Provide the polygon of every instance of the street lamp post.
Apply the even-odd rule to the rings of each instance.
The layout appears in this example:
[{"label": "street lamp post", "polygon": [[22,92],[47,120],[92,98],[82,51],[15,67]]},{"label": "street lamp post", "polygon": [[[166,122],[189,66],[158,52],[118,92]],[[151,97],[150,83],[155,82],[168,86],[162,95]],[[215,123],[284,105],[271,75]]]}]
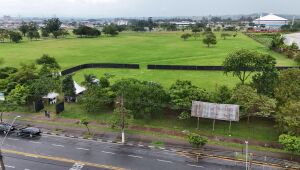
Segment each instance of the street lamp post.
[{"label": "street lamp post", "polygon": [[2,147],[4,143],[6,138],[12,127],[17,118],[20,118],[22,116],[16,116],[13,120],[10,127],[9,128],[8,132],[6,132],[5,136],[2,141],[0,147],[0,158],[1,170],[5,170],[5,167],[3,159],[2,153],[1,149],[2,151]]},{"label": "street lamp post", "polygon": [[246,164],[246,170],[248,170],[248,141],[245,141],[246,147],[246,154],[245,158]]}]

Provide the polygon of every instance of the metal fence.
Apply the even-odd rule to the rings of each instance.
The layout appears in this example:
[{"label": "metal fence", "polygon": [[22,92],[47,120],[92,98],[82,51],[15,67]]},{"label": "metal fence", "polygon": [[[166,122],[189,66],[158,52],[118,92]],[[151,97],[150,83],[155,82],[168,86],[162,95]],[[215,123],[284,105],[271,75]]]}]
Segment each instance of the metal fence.
[{"label": "metal fence", "polygon": [[92,68],[121,68],[134,69],[138,69],[140,68],[139,64],[125,64],[109,63],[92,63],[88,64],[84,64],[73,67],[62,71],[61,74],[61,75],[65,76],[64,75],[70,74],[83,69]]},{"label": "metal fence", "polygon": [[[200,66],[182,65],[147,65],[147,68],[150,69],[167,70],[186,70],[203,71],[224,71],[224,67],[222,66]],[[288,69],[295,68],[299,69],[300,67],[295,67],[281,66],[277,66],[279,67],[275,67],[279,70],[283,70]]]}]

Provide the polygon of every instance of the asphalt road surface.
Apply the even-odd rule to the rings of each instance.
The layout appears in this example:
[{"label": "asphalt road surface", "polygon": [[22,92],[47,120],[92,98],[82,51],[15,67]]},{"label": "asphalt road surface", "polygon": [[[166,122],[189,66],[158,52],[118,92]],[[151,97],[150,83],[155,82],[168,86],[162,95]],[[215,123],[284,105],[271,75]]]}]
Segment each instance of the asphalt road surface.
[{"label": "asphalt road surface", "polygon": [[[172,151],[157,149],[145,148],[137,146],[130,146],[114,143],[96,141],[81,139],[77,139],[43,134],[41,137],[33,138],[21,138],[11,134],[6,140],[2,149],[5,163],[7,170],[11,169],[18,170],[81,170],[116,169],[130,169],[135,170],[139,169],[144,170],[182,170],[193,170],[197,169],[224,170],[245,169],[243,166],[222,160],[207,159],[201,160],[198,162]],[[4,136],[0,136],[1,142]],[[262,167],[257,169],[263,169]]]}]

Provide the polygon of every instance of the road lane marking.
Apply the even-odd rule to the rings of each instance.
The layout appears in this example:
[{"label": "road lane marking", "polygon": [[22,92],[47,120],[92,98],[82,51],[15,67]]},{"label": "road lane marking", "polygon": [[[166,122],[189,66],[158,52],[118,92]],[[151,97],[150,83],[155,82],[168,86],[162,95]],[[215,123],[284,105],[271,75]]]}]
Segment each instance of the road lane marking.
[{"label": "road lane marking", "polygon": [[89,151],[89,149],[83,148],[75,148],[79,150],[84,150]]},{"label": "road lane marking", "polygon": [[204,168],[203,166],[196,165],[190,164],[186,164],[189,166],[193,167]]},{"label": "road lane marking", "polygon": [[5,167],[9,168],[13,168],[14,169],[16,167],[9,165],[5,165]]},{"label": "road lane marking", "polygon": [[75,138],[77,139],[68,137],[60,136],[45,134],[41,135],[44,137],[59,138],[70,139],[75,140],[88,142],[103,143],[111,145],[122,145],[124,144],[114,143],[110,143],[113,141],[108,142],[110,141],[106,142],[101,140],[103,139],[97,139],[97,141],[84,139]]},{"label": "road lane marking", "polygon": [[103,153],[110,154],[116,154],[112,152],[102,151]]},{"label": "road lane marking", "polygon": [[62,145],[52,144],[52,146],[61,147],[65,147]]},{"label": "road lane marking", "polygon": [[41,144],[41,142],[31,141],[29,142],[36,144]]},{"label": "road lane marking", "polygon": [[165,160],[157,159],[157,161],[168,163],[174,163],[171,161]]},{"label": "road lane marking", "polygon": [[10,140],[15,140],[16,141],[20,139],[10,138],[6,138]]},{"label": "road lane marking", "polygon": [[45,159],[55,161],[69,163],[73,163],[71,164],[77,163],[84,164],[84,165],[93,167],[105,169],[118,170],[127,170],[123,168],[110,165],[100,164],[93,163],[80,161],[70,159],[59,157],[53,157],[41,155],[34,154],[22,152],[17,151],[13,150],[3,149],[2,150],[3,153],[7,153],[19,155],[24,156],[29,156],[33,157],[36,156],[42,159]]},{"label": "road lane marking", "polygon": [[138,158],[142,159],[144,157],[133,155],[127,155],[130,157]]},{"label": "road lane marking", "polygon": [[26,170],[31,170],[29,169],[23,169]]},{"label": "road lane marking", "polygon": [[85,165],[80,163],[76,163],[68,170],[81,170],[84,166]]},{"label": "road lane marking", "polygon": [[25,155],[25,156],[30,157],[38,158],[38,156]]}]

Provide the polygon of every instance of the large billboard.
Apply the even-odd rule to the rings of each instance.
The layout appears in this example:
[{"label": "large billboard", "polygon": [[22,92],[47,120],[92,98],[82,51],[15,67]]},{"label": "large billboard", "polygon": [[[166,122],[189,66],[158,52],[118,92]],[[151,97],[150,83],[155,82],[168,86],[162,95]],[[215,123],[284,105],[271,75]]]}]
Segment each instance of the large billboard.
[{"label": "large billboard", "polygon": [[197,101],[193,101],[192,103],[191,116],[196,117],[206,118],[213,119],[229,121],[239,121],[239,105],[223,104],[212,103]]}]

